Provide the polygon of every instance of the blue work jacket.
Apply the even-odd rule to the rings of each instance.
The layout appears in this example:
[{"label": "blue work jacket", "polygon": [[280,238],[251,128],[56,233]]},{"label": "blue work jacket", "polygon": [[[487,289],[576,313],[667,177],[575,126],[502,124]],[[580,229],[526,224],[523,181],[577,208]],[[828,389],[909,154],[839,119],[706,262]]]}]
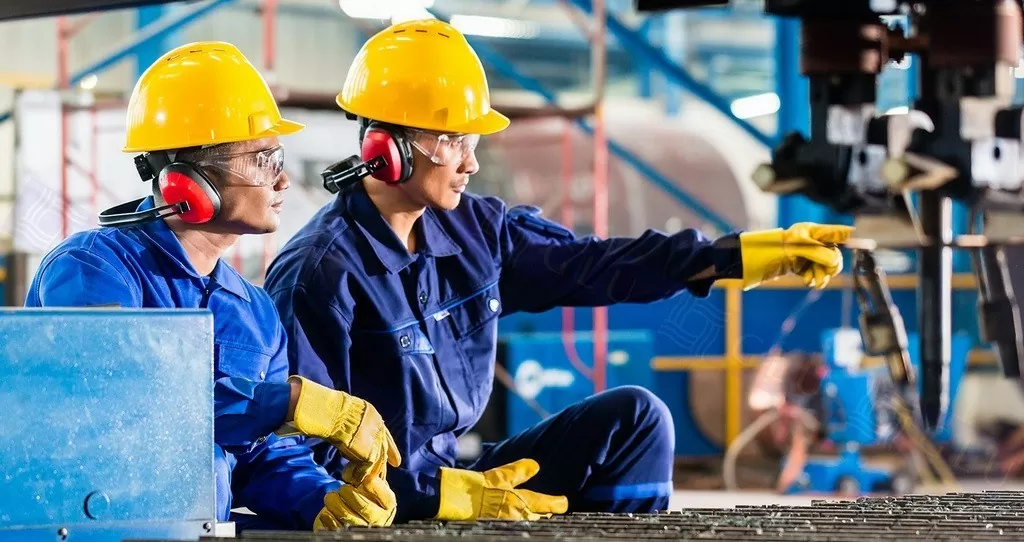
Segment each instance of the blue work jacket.
[{"label": "blue work jacket", "polygon": [[[417,223],[418,251],[409,253],[376,208],[360,183],[325,205],[285,246],[270,267],[264,286],[274,300],[289,336],[289,354],[292,372],[368,400],[380,411],[402,454],[402,466],[388,469],[388,480],[398,499],[396,522],[435,517],[439,502],[438,468],[455,466],[457,438],[478,421],[490,398],[495,365],[498,317],[520,311],[537,312],[560,306],[600,306],[623,302],[650,302],[686,290],[705,298],[715,279],[688,280],[713,266],[717,278],[740,277],[742,267],[735,233],[713,242],[692,228],[670,235],[649,230],[638,238],[576,238],[570,230],[540,217],[536,207],[508,207],[496,198],[464,194],[458,208],[450,212],[427,209]],[[319,461],[338,477],[344,462],[327,444],[311,442]]]},{"label": "blue work jacket", "polygon": [[[32,282],[26,300],[27,307],[63,307],[119,304],[123,308],[208,308],[214,316],[214,419],[216,491],[218,520],[227,520],[232,507],[247,507],[268,522],[286,528],[311,529],[315,517],[323,507],[323,495],[341,485],[315,462],[309,448],[295,438],[278,438],[272,434],[285,420],[289,402],[287,339],[274,306],[264,290],[251,284],[221,259],[210,276],[201,276],[194,270],[176,236],[162,220],[131,228],[101,228],[75,233],[44,257]],[[153,208],[151,196],[140,205],[139,210]]]}]

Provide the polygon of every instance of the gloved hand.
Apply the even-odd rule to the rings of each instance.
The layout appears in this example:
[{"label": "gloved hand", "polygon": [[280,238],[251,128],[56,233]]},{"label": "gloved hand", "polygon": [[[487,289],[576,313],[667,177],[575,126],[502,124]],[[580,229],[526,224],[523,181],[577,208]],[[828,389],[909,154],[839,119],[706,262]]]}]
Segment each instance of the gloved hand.
[{"label": "gloved hand", "polygon": [[300,434],[325,439],[337,448],[345,458],[349,459],[354,469],[351,474],[352,483],[360,485],[370,478],[382,474],[386,462],[395,467],[401,464],[401,457],[396,444],[377,410],[368,402],[346,393],[331,389],[299,376],[293,376],[288,379],[299,381],[301,386],[292,421],[277,431],[277,435],[286,436]]},{"label": "gloved hand", "polygon": [[565,513],[569,504],[565,496],[551,496],[516,488],[537,474],[540,469],[539,464],[531,459],[523,459],[482,473],[459,469],[441,468],[440,505],[436,519],[453,521],[479,519],[535,520],[555,514]]},{"label": "gloved hand", "polygon": [[842,255],[837,245],[848,240],[854,231],[852,227],[840,225],[822,225],[811,223],[798,223],[785,230],[777,229],[740,233],[740,244],[743,267],[743,289],[750,289],[764,282],[792,273],[800,275],[807,286],[824,288],[832,278],[842,270]]},{"label": "gloved hand", "polygon": [[[339,490],[327,494],[324,499],[325,506],[314,520],[313,531],[340,530],[346,525],[369,526],[388,526],[392,524],[397,510],[397,501],[395,495],[382,476],[370,476],[363,485],[344,484]],[[343,472],[343,479],[351,478],[355,465],[350,463]]]}]

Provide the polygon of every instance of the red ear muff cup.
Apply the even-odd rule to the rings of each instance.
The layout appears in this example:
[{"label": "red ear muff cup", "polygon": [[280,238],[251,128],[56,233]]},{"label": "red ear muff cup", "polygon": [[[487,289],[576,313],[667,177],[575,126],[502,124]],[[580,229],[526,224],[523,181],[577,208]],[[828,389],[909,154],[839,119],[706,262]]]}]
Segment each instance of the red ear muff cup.
[{"label": "red ear muff cup", "polygon": [[365,133],[361,147],[361,160],[367,161],[382,155],[388,164],[372,174],[373,178],[392,184],[399,183],[405,180],[405,166],[402,152],[399,146],[399,142],[388,131],[371,127]]},{"label": "red ear muff cup", "polygon": [[179,216],[187,223],[198,224],[205,223],[213,220],[219,211],[219,198],[216,193],[210,194],[207,189],[214,190],[212,185],[204,178],[197,180],[192,177],[198,173],[193,169],[186,167],[182,168],[176,167],[180,164],[173,164],[165,169],[160,176],[159,185],[162,196],[167,204],[176,204],[184,202],[188,204],[189,210]]}]

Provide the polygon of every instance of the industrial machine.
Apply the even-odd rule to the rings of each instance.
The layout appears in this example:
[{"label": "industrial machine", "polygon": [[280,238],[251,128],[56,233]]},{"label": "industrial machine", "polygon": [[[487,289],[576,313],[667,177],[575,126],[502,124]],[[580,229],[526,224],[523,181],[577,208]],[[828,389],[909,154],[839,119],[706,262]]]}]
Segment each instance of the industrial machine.
[{"label": "industrial machine", "polygon": [[[902,401],[900,417],[908,433],[917,433],[915,419],[931,432],[939,428],[949,404],[948,378],[951,355],[951,309],[952,249],[965,249],[972,253],[979,289],[979,315],[983,340],[992,344],[1005,377],[1019,379],[1023,362],[1020,313],[1007,274],[1002,246],[1020,242],[1024,233],[1024,166],[1021,162],[1022,108],[1013,106],[1014,76],[1024,42],[1021,6],[1019,0],[959,1],[854,0],[841,2],[799,0],[765,0],[765,13],[801,19],[801,72],[810,81],[810,134],[788,133],[773,154],[773,161],[755,170],[753,180],[762,190],[787,195],[802,195],[855,218],[858,237],[846,245],[854,251],[854,272],[861,309],[861,329],[867,353],[884,357]],[[889,298],[883,275],[875,266],[873,251],[878,248],[913,249],[919,254],[918,325],[920,332],[920,372],[910,365],[902,319]],[[878,75],[888,63],[899,60],[914,54],[920,91],[907,113],[881,114],[875,106]],[[950,218],[954,199],[969,207],[973,219],[968,233],[955,238]],[[709,0],[638,1],[641,11],[728,4]],[[903,16],[906,28],[889,28],[881,16]]]},{"label": "industrial machine", "polygon": [[47,309],[9,309],[0,314],[0,383],[0,411],[4,412],[3,438],[0,442],[0,542],[118,542],[130,538],[196,540],[201,536],[233,534],[232,524],[216,524],[213,427],[213,325],[210,311],[189,310]]},{"label": "industrial machine", "polygon": [[[863,451],[867,448],[877,448],[901,458],[895,445],[900,423],[890,405],[897,392],[885,365],[871,363],[872,357],[865,355],[859,330],[851,328],[826,330],[822,338],[825,370],[821,376],[819,400],[815,402],[820,420],[820,436],[836,450],[834,457],[811,456],[803,466],[802,474],[783,492],[789,494],[806,493],[837,493],[848,497],[876,493],[907,493],[915,488],[917,480],[909,461],[900,459],[895,465],[873,466],[865,459]],[[954,337],[950,371],[950,401],[954,402],[967,365],[967,358],[971,343],[970,337],[958,334]],[[942,422],[942,430],[934,435],[933,440],[943,446],[953,446],[952,413],[950,408]],[[919,362],[916,348],[910,347],[911,360],[915,368]]]}]

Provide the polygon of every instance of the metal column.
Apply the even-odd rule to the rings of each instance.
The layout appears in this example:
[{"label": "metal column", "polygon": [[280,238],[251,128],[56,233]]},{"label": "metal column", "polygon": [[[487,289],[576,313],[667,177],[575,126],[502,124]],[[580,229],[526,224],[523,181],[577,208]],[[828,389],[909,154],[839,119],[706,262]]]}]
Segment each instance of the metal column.
[{"label": "metal column", "polygon": [[[136,68],[136,79],[140,78],[146,69],[159,59],[161,55],[179,45],[181,41],[181,33],[179,29],[164,34],[158,38],[141,43],[136,50],[135,54]],[[174,6],[161,4],[141,7],[136,10],[136,31],[141,31],[164,16],[171,12]]]},{"label": "metal column", "polygon": [[[780,102],[780,109],[778,113],[778,132],[780,140],[786,133],[799,132],[810,138],[810,109],[809,86],[807,78],[800,74],[800,20],[778,17],[775,20],[776,44],[776,87]],[[787,227],[795,223],[806,221],[824,223],[828,222],[831,214],[825,206],[819,205],[802,196],[793,195],[778,197],[778,226]]]}]

